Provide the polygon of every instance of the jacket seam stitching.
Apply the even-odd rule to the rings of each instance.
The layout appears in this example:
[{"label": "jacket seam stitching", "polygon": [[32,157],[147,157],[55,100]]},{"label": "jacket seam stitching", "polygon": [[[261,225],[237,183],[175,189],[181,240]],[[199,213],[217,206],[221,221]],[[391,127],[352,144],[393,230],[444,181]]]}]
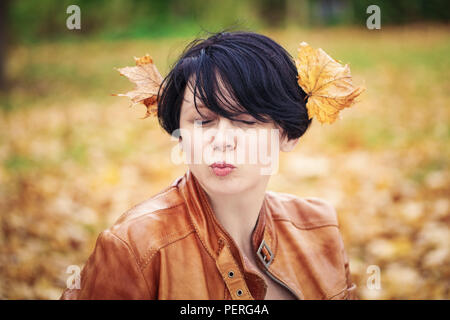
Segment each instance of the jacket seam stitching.
[{"label": "jacket seam stitching", "polygon": [[[168,207],[162,208],[154,210],[149,210],[143,213],[137,217],[132,217],[125,221],[125,222],[130,221],[134,221],[132,222],[139,221],[142,219],[146,219],[148,214],[155,214],[165,210],[172,209],[177,207],[183,205],[183,203],[181,203]],[[123,223],[123,221],[117,224],[120,226],[121,223]],[[114,225],[113,227],[115,227]]]},{"label": "jacket seam stitching", "polygon": [[[169,209],[174,208],[178,206],[180,206],[184,204],[185,203],[181,202],[174,205],[167,207],[154,210],[149,210],[144,213],[141,214],[143,215],[153,213],[157,213],[157,212]],[[129,210],[128,212],[130,212],[134,209],[138,207],[140,205],[136,205],[136,206]],[[156,199],[154,198],[150,199],[148,200],[151,200]]]},{"label": "jacket seam stitching", "polygon": [[[181,203],[168,207],[159,209],[152,211],[147,212],[144,214],[157,213],[164,210],[172,209],[179,206],[183,205],[183,203]],[[178,231],[171,234],[165,236],[154,241],[160,241],[165,239],[175,234],[180,232]],[[147,259],[147,256],[153,248],[149,248],[151,249],[148,249],[142,258],[143,260]],[[145,216],[143,216],[141,217],[145,219]]]},{"label": "jacket seam stitching", "polygon": [[174,186],[169,187],[166,191],[165,191],[156,195],[148,200],[152,200],[157,199],[159,198],[164,195],[165,195],[169,192],[173,190],[171,189],[176,189],[176,187]]},{"label": "jacket seam stitching", "polygon": [[[151,247],[148,249],[147,250],[141,260],[142,261],[144,262],[139,263],[140,267],[143,269],[148,262],[147,260],[150,260],[151,256],[150,255],[150,259],[148,256],[152,253],[152,251],[156,249],[157,250],[160,246],[155,247],[157,248]],[[180,233],[178,232],[180,231],[176,231],[156,240],[155,241],[157,242],[168,239],[169,238]],[[164,244],[160,245],[163,246],[164,246]]]},{"label": "jacket seam stitching", "polygon": [[[233,262],[235,262],[241,274],[244,281],[244,290],[247,294],[249,296],[253,298],[252,294],[251,294],[247,284],[245,281],[245,271],[243,266],[242,269],[236,261]],[[231,249],[229,244],[225,243],[227,244],[225,244],[231,254]],[[223,278],[223,281],[225,282],[225,286],[228,288],[229,292],[230,290],[227,285],[225,280]],[[231,293],[230,291],[230,294],[232,297]],[[234,260],[234,258],[232,259]]]},{"label": "jacket seam stitching", "polygon": [[343,292],[347,290],[347,288],[345,288],[341,290],[337,293],[333,295],[329,296],[328,295],[326,299],[328,300],[332,299],[337,296],[341,294]]},{"label": "jacket seam stitching", "polygon": [[274,221],[284,221],[289,222],[294,226],[299,229],[306,230],[310,230],[325,227],[335,227],[339,228],[339,226],[340,225],[331,223],[318,225],[308,226],[301,226],[297,224],[291,220],[287,219],[280,218],[278,219],[274,219]]},{"label": "jacket seam stitching", "polygon": [[[139,203],[127,210],[127,213],[131,213],[141,205],[147,201],[151,201],[157,199],[161,197],[170,191],[172,191],[173,188],[177,188],[173,186],[171,187],[169,187],[169,189],[161,193],[155,195],[147,199],[140,203]],[[146,214],[156,212],[162,210],[173,208],[175,207],[184,204],[181,202],[179,203],[174,205],[170,207],[153,210],[154,211],[150,210],[142,214]]]},{"label": "jacket seam stitching", "polygon": [[[345,287],[347,288],[343,289],[347,291],[347,292],[345,296],[346,300],[348,298],[349,294],[349,293],[348,289],[352,287],[352,286],[348,287],[349,278],[347,275],[346,269],[345,267],[345,263],[344,261],[344,265],[345,283]],[[342,238],[342,234],[340,226],[338,226],[338,230],[340,234],[339,236],[340,236],[342,243],[343,248],[342,249],[344,253],[345,251],[345,245]],[[345,262],[344,256],[343,254],[343,259]],[[348,260],[348,264],[350,263]],[[348,267],[349,268],[350,268],[349,264]],[[351,282],[353,282],[352,280]]]},{"label": "jacket seam stitching", "polygon": [[[217,254],[215,257],[203,240],[202,236],[201,236],[196,224],[194,221],[193,217],[188,212],[188,217],[191,222],[192,226],[193,226],[196,233],[197,237],[200,241],[202,245],[206,251],[213,261],[216,261],[217,259]],[[189,212],[189,207],[187,209]],[[220,240],[220,235],[219,238]],[[206,208],[205,210],[207,210]],[[200,197],[201,199],[201,196]]]},{"label": "jacket seam stitching", "polygon": [[119,240],[127,249],[134,259],[133,259],[146,285],[147,290],[150,298],[151,296],[151,295],[148,283],[147,282],[141,268],[140,267],[135,254],[131,248],[129,247],[128,243],[118,236],[111,231],[109,231],[109,233]]},{"label": "jacket seam stitching", "polygon": [[[163,248],[164,248],[186,237],[193,232],[194,232],[194,230],[190,230],[185,234],[181,234],[178,238],[174,238],[174,240],[157,247],[153,247],[147,250],[147,251],[142,259],[143,260],[145,260],[138,266],[143,270],[146,268],[153,257],[156,254]],[[174,232],[172,233],[159,239],[158,241],[164,240],[172,237],[172,236],[180,234],[180,232]],[[147,259],[147,257],[152,251],[152,253]]]},{"label": "jacket seam stitching", "polygon": [[189,214],[189,218],[191,221],[191,225],[193,226],[198,239],[199,239],[202,245],[207,252],[210,257],[215,261],[216,261],[216,257],[213,256],[213,255],[208,248],[204,242],[195,224],[192,220],[192,216],[191,218]]},{"label": "jacket seam stitching", "polygon": [[[339,229],[339,226],[335,224],[325,224],[317,226],[307,227],[301,227],[294,223],[292,220],[288,219],[274,219],[274,221],[283,221],[290,222],[292,225],[298,229],[305,230],[312,230],[324,227],[335,227]],[[290,286],[291,288],[295,287],[295,284],[290,281],[291,280],[286,281],[285,279],[286,284]],[[279,272],[273,272],[273,268],[269,270],[280,279],[284,279],[277,273]],[[330,299],[335,296],[336,296],[343,292],[341,290],[340,292],[330,297],[325,299]],[[272,265],[274,264],[277,256],[275,253],[274,256],[273,260],[271,264]]]},{"label": "jacket seam stitching", "polygon": [[[173,209],[174,208],[183,205],[183,203],[182,203],[169,207],[160,209],[147,213],[156,213],[163,210]],[[157,239],[156,242],[167,239],[168,238],[175,234],[181,233],[179,232],[181,231],[176,231],[174,232]],[[151,249],[148,249],[142,258],[144,261],[147,257],[147,256],[153,248],[149,248]],[[193,224],[189,224],[190,227]]]}]

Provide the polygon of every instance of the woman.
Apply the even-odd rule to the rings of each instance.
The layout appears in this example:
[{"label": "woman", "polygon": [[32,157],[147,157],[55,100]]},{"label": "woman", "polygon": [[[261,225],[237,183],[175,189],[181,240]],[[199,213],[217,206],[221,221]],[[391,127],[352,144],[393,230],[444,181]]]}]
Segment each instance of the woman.
[{"label": "woman", "polygon": [[[148,115],[156,114],[163,129],[178,139],[188,167],[186,173],[161,192],[126,212],[111,227],[100,234],[94,250],[82,271],[80,289],[65,289],[60,299],[347,299],[355,298],[355,285],[351,279],[348,260],[339,229],[335,210],[327,201],[317,198],[306,198],[265,190],[271,175],[277,172],[278,151],[290,152],[308,128],[313,114],[322,122],[333,122],[339,110],[352,104],[362,89],[352,87],[348,69],[321,51],[315,51],[303,42],[296,63],[282,47],[268,37],[253,32],[221,32],[201,41],[194,39],[163,81],[149,56],[137,60],[137,67],[118,69],[138,84],[138,89],[125,95],[135,102],[143,102],[148,108]],[[319,93],[327,87],[332,98]],[[137,71],[147,75],[148,79],[138,78]]]}]

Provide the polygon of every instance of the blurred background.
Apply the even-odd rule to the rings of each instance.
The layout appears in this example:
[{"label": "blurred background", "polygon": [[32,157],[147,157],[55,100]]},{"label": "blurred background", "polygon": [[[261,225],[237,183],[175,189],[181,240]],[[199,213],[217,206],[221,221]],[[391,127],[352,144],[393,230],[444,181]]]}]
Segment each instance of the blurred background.
[{"label": "blurred background", "polygon": [[[149,53],[164,77],[190,40],[227,28],[260,32],[281,44],[295,57],[298,44],[302,41],[323,49],[333,57],[349,64],[356,84],[367,87],[355,106],[341,111],[341,118],[331,126],[314,121],[293,152],[281,155],[279,173],[270,179],[269,189],[303,197],[314,196],[330,200],[337,210],[354,280],[361,299],[450,299],[450,219],[449,126],[450,2],[443,0],[380,1],[338,0],[309,1],[305,0],[165,1],[120,0],[98,1],[5,0],[0,3],[0,299],[58,299],[66,285],[69,265],[82,267],[94,247],[97,236],[129,208],[162,190],[187,169],[184,165],[176,166],[169,159],[174,143],[153,118],[141,119],[146,113],[143,105],[130,106],[129,99],[110,95],[130,91],[135,86],[113,68],[134,65],[134,58]],[[69,30],[66,25],[68,5],[78,5],[81,12],[81,29]],[[367,29],[367,6],[374,4],[380,7],[381,29]],[[379,270],[380,288],[373,287],[374,267]]]}]

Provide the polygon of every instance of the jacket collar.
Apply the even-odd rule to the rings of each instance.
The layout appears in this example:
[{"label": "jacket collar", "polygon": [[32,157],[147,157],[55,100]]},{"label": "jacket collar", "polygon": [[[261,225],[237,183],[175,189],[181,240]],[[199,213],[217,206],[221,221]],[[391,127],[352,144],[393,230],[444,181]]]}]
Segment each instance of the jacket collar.
[{"label": "jacket collar", "polygon": [[[234,241],[217,219],[210,204],[206,193],[190,170],[188,168],[186,173],[172,184],[177,185],[181,194],[185,201],[191,221],[203,245],[212,257],[217,258],[223,246],[228,245],[235,259],[243,264],[242,256]],[[268,199],[268,195],[266,192],[259,215],[251,236],[252,246],[253,251],[266,268],[270,265],[276,254],[277,248],[277,239]]]}]

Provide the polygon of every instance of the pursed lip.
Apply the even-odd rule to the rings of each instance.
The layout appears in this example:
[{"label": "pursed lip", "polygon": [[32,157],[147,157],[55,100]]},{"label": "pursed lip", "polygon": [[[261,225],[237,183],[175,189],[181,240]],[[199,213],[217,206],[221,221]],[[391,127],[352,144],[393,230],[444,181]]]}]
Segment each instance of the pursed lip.
[{"label": "pursed lip", "polygon": [[227,167],[234,168],[236,167],[232,165],[225,162],[214,162],[214,163],[210,165],[210,167],[214,168],[218,167],[216,168],[225,168]]}]

